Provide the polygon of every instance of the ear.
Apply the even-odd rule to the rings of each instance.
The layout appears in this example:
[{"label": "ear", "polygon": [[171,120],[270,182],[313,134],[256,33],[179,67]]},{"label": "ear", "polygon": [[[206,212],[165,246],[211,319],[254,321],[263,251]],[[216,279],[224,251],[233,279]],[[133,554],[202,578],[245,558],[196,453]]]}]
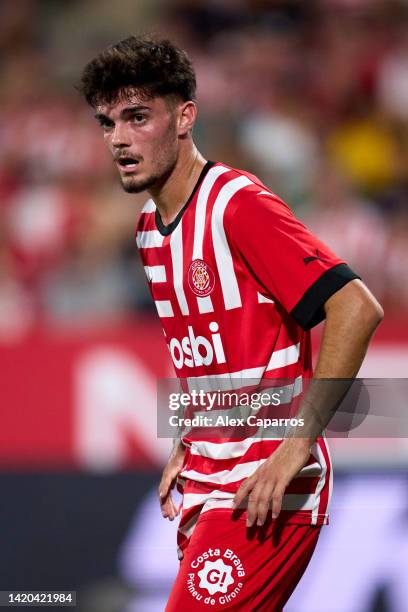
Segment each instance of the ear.
[{"label": "ear", "polygon": [[179,115],[178,128],[178,136],[184,136],[189,133],[192,129],[196,119],[197,115],[197,107],[194,101],[188,101],[180,105],[178,111]]}]

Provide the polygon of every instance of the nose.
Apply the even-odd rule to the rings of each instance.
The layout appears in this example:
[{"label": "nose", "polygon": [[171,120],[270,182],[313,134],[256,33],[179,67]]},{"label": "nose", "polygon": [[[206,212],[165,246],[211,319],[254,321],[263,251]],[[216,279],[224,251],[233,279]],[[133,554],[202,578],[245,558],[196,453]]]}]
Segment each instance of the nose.
[{"label": "nose", "polygon": [[112,146],[117,147],[122,147],[131,145],[129,136],[128,129],[125,123],[118,121],[115,125],[112,135]]}]

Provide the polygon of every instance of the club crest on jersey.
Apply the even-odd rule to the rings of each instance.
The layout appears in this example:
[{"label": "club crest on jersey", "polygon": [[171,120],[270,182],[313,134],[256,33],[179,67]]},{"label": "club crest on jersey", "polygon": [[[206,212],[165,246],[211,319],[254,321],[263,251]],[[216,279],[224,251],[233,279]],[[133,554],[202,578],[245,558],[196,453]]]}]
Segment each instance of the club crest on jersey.
[{"label": "club crest on jersey", "polygon": [[215,283],[215,276],[209,265],[204,261],[200,259],[194,259],[190,265],[188,273],[188,280],[191,291],[196,295],[200,297],[206,297],[213,291]]}]

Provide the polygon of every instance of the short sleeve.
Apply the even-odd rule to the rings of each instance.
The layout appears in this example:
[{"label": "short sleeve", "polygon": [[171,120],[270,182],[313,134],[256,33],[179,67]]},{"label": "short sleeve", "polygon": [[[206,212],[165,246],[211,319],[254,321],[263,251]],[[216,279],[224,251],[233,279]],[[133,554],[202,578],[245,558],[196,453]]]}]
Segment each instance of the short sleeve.
[{"label": "short sleeve", "polygon": [[325,318],[324,303],[337,291],[350,281],[360,277],[352,271],[344,261],[338,257],[322,242],[315,237],[306,226],[297,219],[287,205],[274,195],[265,194],[261,195],[252,193],[235,203],[227,229],[228,237],[237,257],[254,279],[261,293],[277,301],[297,322],[303,329],[308,330]]}]

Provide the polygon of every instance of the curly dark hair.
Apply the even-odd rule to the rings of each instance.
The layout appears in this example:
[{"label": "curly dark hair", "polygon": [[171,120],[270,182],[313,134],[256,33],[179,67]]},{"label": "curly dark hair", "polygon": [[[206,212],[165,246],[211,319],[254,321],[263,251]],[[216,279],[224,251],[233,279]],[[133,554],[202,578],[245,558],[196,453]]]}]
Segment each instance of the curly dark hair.
[{"label": "curly dark hair", "polygon": [[168,40],[155,40],[145,37],[130,36],[101,52],[85,66],[78,89],[84,96],[89,104],[94,107],[103,104],[109,104],[116,101],[125,90],[136,89],[143,95],[149,97],[176,95],[184,101],[195,100],[196,92],[196,78],[192,64],[186,52],[176,47]]}]

